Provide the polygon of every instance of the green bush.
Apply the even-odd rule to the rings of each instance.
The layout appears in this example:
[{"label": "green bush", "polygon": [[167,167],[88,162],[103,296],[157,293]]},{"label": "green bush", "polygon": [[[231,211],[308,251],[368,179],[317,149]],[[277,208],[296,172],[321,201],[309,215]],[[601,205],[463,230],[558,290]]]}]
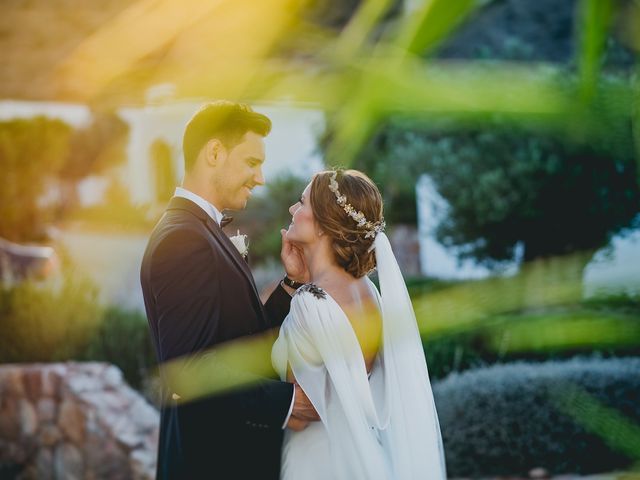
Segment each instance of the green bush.
[{"label": "green bush", "polygon": [[[640,356],[640,301],[637,297],[620,296],[589,299],[575,304],[554,305],[541,308],[530,307],[504,314],[488,314],[476,323],[465,327],[439,331],[423,331],[423,344],[431,378],[440,379],[451,373],[501,363],[523,360],[539,362],[571,358],[577,355],[597,354],[602,357],[617,357]],[[429,326],[430,319],[428,310],[424,322]]]},{"label": "green bush", "polygon": [[[155,350],[151,342],[146,316],[138,311],[130,310],[124,310],[111,306],[105,309],[99,325],[95,331],[87,347],[81,354],[82,359],[107,362],[118,366],[122,371],[128,383],[138,390],[145,390],[150,387],[148,383],[154,376],[153,369],[156,364]],[[152,395],[152,391],[145,394]]]},{"label": "green bush", "polygon": [[152,371],[156,363],[155,354],[149,335],[146,317],[140,312],[123,310],[115,306],[103,307],[98,301],[98,289],[88,279],[69,273],[58,283],[46,283],[26,282],[9,289],[0,290],[0,363],[53,362],[71,360],[104,361],[118,366],[122,370],[127,382],[150,397],[154,396],[152,385],[155,375]]},{"label": "green bush", "polygon": [[423,346],[431,380],[441,379],[452,373],[465,371],[474,368],[478,368],[496,363],[500,358],[486,350],[475,333],[471,332],[465,332],[444,336],[440,336],[434,339],[423,339]]},{"label": "green bush", "polygon": [[0,122],[0,170],[2,174],[2,188],[0,188],[0,237],[15,241],[34,240],[39,241],[47,237],[46,226],[53,220],[54,214],[50,201],[44,205],[38,200],[46,193],[48,180],[58,175],[63,168],[69,154],[72,131],[71,127],[62,121],[39,116],[31,119],[16,119]]},{"label": "green bush", "polygon": [[[536,364],[523,362],[489,367],[452,375],[434,385],[434,394],[440,420],[449,476],[461,476],[524,475],[533,468],[542,467],[553,474],[605,472],[629,468],[634,460],[628,450],[622,451],[618,437],[625,429],[640,432],[640,357],[615,359],[577,358],[563,362],[553,361]],[[601,413],[604,418],[595,419],[582,416],[580,398],[576,391],[612,414]],[[604,433],[593,428],[594,423],[612,426]],[[640,434],[633,441],[640,442]]]},{"label": "green bush", "polygon": [[66,275],[57,282],[42,284],[31,280],[3,291],[0,298],[0,362],[40,362],[61,361],[76,358],[79,352],[87,347],[101,317],[102,310],[98,302],[98,290],[89,280],[76,275]]}]

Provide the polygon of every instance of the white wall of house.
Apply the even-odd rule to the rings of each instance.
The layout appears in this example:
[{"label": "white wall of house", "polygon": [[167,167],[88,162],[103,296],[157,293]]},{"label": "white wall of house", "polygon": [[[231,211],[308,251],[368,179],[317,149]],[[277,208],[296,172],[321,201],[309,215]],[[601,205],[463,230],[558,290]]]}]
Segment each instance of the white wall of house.
[{"label": "white wall of house", "polygon": [[156,196],[154,189],[155,179],[152,165],[151,148],[153,142],[160,139],[166,142],[171,148],[175,171],[182,175],[181,136],[185,125],[195,110],[194,106],[189,103],[175,103],[167,105],[122,108],[118,110],[118,114],[129,126],[129,138],[127,146],[127,162],[121,171],[121,181],[128,188],[131,201],[135,204],[145,204],[154,203]]}]

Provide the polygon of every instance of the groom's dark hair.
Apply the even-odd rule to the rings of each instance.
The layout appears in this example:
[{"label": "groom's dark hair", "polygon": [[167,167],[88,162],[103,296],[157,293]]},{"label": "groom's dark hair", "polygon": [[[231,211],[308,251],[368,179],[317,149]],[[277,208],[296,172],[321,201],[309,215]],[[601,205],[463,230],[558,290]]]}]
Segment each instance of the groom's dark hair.
[{"label": "groom's dark hair", "polygon": [[203,146],[210,140],[214,138],[220,140],[229,150],[237,145],[245,134],[250,130],[262,136],[268,135],[271,130],[271,122],[269,118],[262,114],[256,112],[248,105],[229,101],[219,100],[204,105],[191,119],[186,126],[183,138],[183,150],[186,172],[192,168]]}]

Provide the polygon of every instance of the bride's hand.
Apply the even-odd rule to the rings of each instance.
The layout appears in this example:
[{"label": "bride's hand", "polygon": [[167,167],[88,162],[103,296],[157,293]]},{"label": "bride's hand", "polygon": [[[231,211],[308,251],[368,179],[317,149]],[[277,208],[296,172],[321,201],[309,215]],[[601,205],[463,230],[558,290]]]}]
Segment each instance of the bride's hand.
[{"label": "bride's hand", "polygon": [[308,426],[309,422],[301,419],[292,415],[291,415],[287,424],[287,428],[288,428],[294,431],[298,432],[303,430]]},{"label": "bride's hand", "polygon": [[309,281],[309,274],[307,266],[304,260],[303,252],[286,238],[286,229],[281,229],[282,242],[281,259],[283,266],[288,277],[295,281],[306,283]]},{"label": "bride's hand", "polygon": [[299,420],[308,422],[313,421],[319,421],[320,418],[317,412],[307,396],[300,386],[296,383],[294,383],[295,393],[295,399],[292,413],[292,417],[295,417]]}]

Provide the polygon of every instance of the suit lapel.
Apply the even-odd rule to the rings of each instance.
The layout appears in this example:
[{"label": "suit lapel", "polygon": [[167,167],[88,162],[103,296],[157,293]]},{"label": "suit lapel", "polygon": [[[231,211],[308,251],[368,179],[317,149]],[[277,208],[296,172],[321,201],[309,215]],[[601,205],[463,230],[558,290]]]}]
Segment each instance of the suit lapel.
[{"label": "suit lapel", "polygon": [[254,306],[262,313],[257,317],[263,326],[268,326],[266,315],[254,280],[248,264],[221,228],[211,217],[207,216],[206,224],[208,229],[210,230],[231,259],[232,259],[243,274],[251,287],[254,294],[255,301]]},{"label": "suit lapel", "polygon": [[186,210],[193,214],[201,220],[214,237],[225,252],[227,257],[231,259],[249,283],[257,298],[259,297],[252,274],[247,263],[240,254],[236,248],[220,227],[207,213],[194,203],[182,197],[173,197],[169,204],[168,209],[175,209]]},{"label": "suit lapel", "polygon": [[208,217],[206,224],[207,227],[212,233],[226,252],[228,256],[232,259],[238,268],[245,276],[249,280],[255,291],[255,286],[251,272],[247,263],[221,228],[214,220]]}]

